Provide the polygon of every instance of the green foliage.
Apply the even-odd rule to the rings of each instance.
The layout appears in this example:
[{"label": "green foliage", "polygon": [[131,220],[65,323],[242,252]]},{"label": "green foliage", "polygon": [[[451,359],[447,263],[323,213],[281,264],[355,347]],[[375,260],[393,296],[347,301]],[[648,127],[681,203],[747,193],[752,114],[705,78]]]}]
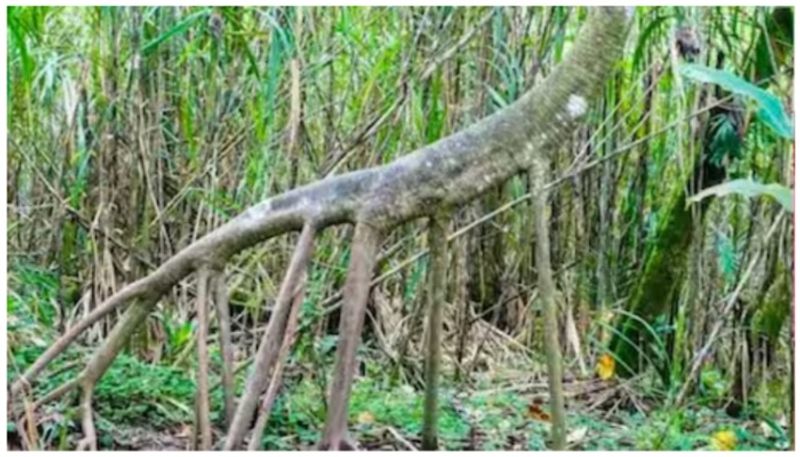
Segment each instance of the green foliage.
[{"label": "green foliage", "polygon": [[[185,370],[172,368],[162,365],[145,363],[136,357],[122,353],[115,361],[98,385],[95,394],[95,401],[99,414],[115,424],[147,424],[155,429],[164,428],[189,421],[193,415],[193,405],[195,389],[194,378]],[[214,405],[217,411],[221,405]]]},{"label": "green foliage", "polygon": [[417,295],[417,291],[425,277],[429,262],[428,256],[424,256],[417,260],[413,265],[411,269],[411,272],[405,284],[403,296],[405,303],[412,303]]},{"label": "green foliage", "polygon": [[644,426],[639,428],[636,433],[636,445],[638,449],[661,450],[693,450],[701,447],[708,438],[701,433],[687,433],[687,429],[694,424],[695,416],[693,412],[681,410],[661,410],[655,412]]},{"label": "green foliage", "polygon": [[763,121],[777,134],[785,138],[793,138],[791,121],[784,110],[781,101],[772,94],[727,71],[710,68],[699,64],[685,64],[680,67],[681,75],[700,82],[717,84],[734,93],[747,97],[755,102],[758,107],[757,115]]},{"label": "green foliage", "polygon": [[[45,28],[46,18],[55,9],[51,7],[23,7],[9,6],[7,10],[7,18],[9,45],[10,47],[8,55],[9,63],[20,61],[19,68],[21,72],[18,78],[14,78],[20,82],[22,92],[27,96],[30,92],[31,85],[35,78],[37,63],[36,50],[32,46],[38,45]],[[7,90],[12,91],[10,83]]]},{"label": "green foliage", "polygon": [[182,353],[185,349],[187,344],[190,343],[195,330],[196,325],[193,321],[177,322],[171,319],[162,319],[167,338],[166,351],[168,360],[172,359]]},{"label": "green foliage", "polygon": [[742,140],[732,117],[724,112],[716,115],[709,120],[711,124],[709,128],[711,139],[708,148],[710,152],[709,163],[719,167],[742,157]]},{"label": "green foliage", "polygon": [[155,51],[160,45],[174,36],[183,33],[196,22],[207,17],[211,12],[211,8],[206,8],[193,13],[187,16],[160,35],[144,44],[141,49],[141,53],[145,56]]},{"label": "green foliage", "polygon": [[[19,264],[12,266],[9,276],[9,287],[11,291],[7,300],[7,308],[10,316],[21,317],[25,319],[33,319],[47,328],[54,326],[57,310],[56,305],[59,284],[57,276],[54,272],[29,264]],[[9,331],[16,324],[9,320]]]},{"label": "green foliage", "polygon": [[718,232],[716,239],[716,249],[719,268],[725,281],[725,286],[728,288],[735,285],[736,278],[739,266],[739,257],[735,246],[733,240],[722,232]]},{"label": "green foliage", "polygon": [[713,368],[706,368],[701,372],[700,377],[699,389],[705,399],[709,400],[713,404],[718,404],[719,401],[724,400],[729,391],[731,383],[729,379],[726,379],[720,370]]}]

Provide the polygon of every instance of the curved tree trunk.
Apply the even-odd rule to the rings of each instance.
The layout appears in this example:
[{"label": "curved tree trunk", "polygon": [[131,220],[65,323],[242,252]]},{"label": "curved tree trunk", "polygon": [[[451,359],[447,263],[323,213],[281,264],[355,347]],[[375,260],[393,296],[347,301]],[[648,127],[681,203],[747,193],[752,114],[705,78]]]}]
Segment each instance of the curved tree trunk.
[{"label": "curved tree trunk", "polygon": [[[568,137],[587,111],[589,101],[598,92],[622,50],[632,8],[593,8],[569,54],[542,83],[523,95],[519,100],[461,131],[422,148],[387,165],[331,177],[274,197],[254,206],[184,249],[147,276],[127,286],[104,302],[60,338],[11,385],[9,399],[17,397],[36,380],[44,368],[91,325],[111,312],[129,303],[135,303],[119,321],[78,379],[56,389],[57,395],[47,395],[50,401],[79,385],[84,388],[84,417],[91,423],[90,399],[94,385],[123,347],[127,339],[152,311],[159,299],[181,280],[194,271],[204,268],[214,271],[221,270],[231,256],[246,248],[281,234],[307,227],[319,230],[334,224],[351,223],[383,233],[408,220],[433,215],[441,207],[456,207],[472,200],[518,173],[527,170],[537,157],[549,157]],[[328,445],[339,446],[347,418],[345,394],[344,404],[331,411],[333,423],[329,422],[325,436]],[[352,281],[352,314],[343,313],[342,318],[360,320],[366,292],[360,282]],[[374,259],[365,258],[358,262],[354,258],[351,270],[357,270],[360,277],[370,273]],[[346,383],[340,388],[349,391],[350,361],[341,359],[337,364]],[[85,429],[88,441],[94,441],[93,428],[88,422]],[[359,324],[343,322],[343,329],[361,330]],[[354,346],[338,352],[347,359]],[[367,257],[374,256],[374,245],[364,250]]]}]

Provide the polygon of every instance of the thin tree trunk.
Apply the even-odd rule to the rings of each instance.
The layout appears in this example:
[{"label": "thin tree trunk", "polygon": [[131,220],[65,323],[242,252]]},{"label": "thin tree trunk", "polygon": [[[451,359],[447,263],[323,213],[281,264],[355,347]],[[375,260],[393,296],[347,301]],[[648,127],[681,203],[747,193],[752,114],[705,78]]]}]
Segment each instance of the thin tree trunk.
[{"label": "thin tree trunk", "polygon": [[[628,303],[627,310],[639,318],[623,317],[618,322],[609,346],[618,364],[617,374],[627,378],[640,371],[639,357],[647,346],[642,340],[651,338],[651,334],[645,329],[656,317],[669,312],[675,293],[675,287],[683,276],[686,265],[687,252],[691,245],[693,224],[701,224],[711,200],[707,199],[699,204],[699,217],[695,220],[692,215],[694,209],[686,204],[687,197],[684,186],[673,188],[669,203],[664,210],[664,218],[660,223],[654,237],[653,244],[647,254],[643,272],[633,290]],[[698,182],[701,178],[705,188],[718,184],[724,177],[724,169],[707,162],[697,164],[690,179]]]}]

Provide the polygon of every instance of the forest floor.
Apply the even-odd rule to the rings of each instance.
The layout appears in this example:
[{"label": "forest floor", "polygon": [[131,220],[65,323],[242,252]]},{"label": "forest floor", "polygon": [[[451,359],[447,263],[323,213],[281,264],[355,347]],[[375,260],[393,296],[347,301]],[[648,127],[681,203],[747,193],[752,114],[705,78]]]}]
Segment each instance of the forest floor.
[{"label": "forest floor", "polygon": [[[753,413],[733,419],[726,414],[723,400],[706,397],[687,407],[676,409],[665,408],[662,401],[646,394],[650,381],[642,377],[628,381],[592,379],[565,382],[568,413],[568,447],[573,450],[696,450],[700,449],[779,450],[788,448],[786,418]],[[165,449],[180,450],[189,449],[192,427],[193,378],[186,371],[142,362],[131,356],[122,356],[98,387],[95,405],[100,448],[122,450]],[[446,383],[440,394],[440,448],[451,450],[546,450],[549,425],[546,380],[522,376],[505,377],[501,379],[482,378],[466,387]],[[350,405],[350,431],[363,450],[407,450],[419,448],[422,419],[422,390],[387,376],[391,371],[370,362],[365,368],[368,375],[356,379]],[[262,443],[264,449],[275,450],[313,449],[325,419],[324,380],[315,379],[308,369],[288,367],[286,387],[278,398]],[[74,397],[43,408],[37,415],[39,442],[48,449],[70,449],[80,438],[80,423]],[[20,445],[13,422],[7,431],[11,449]],[[47,382],[53,385],[69,374],[67,369]],[[219,416],[214,413],[217,434],[223,433]],[[218,388],[212,401],[222,406]]]},{"label": "forest floor", "polygon": [[[731,382],[714,370],[703,371],[699,387],[682,408],[668,408],[662,380],[651,370],[631,379],[601,379],[588,369],[585,376],[574,375],[568,368],[565,380],[569,448],[575,450],[689,450],[697,449],[788,450],[788,418],[781,407],[785,386],[764,384],[763,392],[755,388],[750,407],[734,418],[726,414]],[[195,388],[192,325],[175,328],[167,327],[166,349],[153,351],[157,344],[142,332],[115,361],[97,386],[94,399],[95,417],[100,449],[188,449],[192,435]],[[543,361],[527,358],[514,358],[512,363],[496,364],[458,379],[452,364],[445,363],[445,375],[440,391],[440,448],[451,450],[546,450],[549,431],[548,390]],[[423,410],[423,388],[418,357],[411,357],[403,364],[389,361],[383,351],[364,344],[359,350],[361,363],[350,400],[350,431],[363,450],[419,449]],[[326,415],[325,397],[336,344],[334,335],[321,338],[300,338],[284,368],[284,385],[274,405],[261,448],[275,450],[312,449],[319,439]],[[30,295],[30,291],[10,294],[7,301],[9,362],[8,381],[14,378],[49,346],[58,334],[54,310],[43,305],[50,302]],[[19,429],[34,437],[40,449],[73,449],[81,436],[76,391],[56,402],[45,405],[35,412],[36,432],[10,420],[7,432],[10,449],[20,448]],[[91,342],[71,346],[53,365],[34,390],[37,398],[75,376],[93,351]],[[219,374],[212,373],[212,419],[219,439],[224,432]],[[247,369],[237,371],[237,395],[242,392]],[[212,367],[221,366],[218,346],[211,345]],[[488,354],[490,359],[500,361],[500,355]]]}]

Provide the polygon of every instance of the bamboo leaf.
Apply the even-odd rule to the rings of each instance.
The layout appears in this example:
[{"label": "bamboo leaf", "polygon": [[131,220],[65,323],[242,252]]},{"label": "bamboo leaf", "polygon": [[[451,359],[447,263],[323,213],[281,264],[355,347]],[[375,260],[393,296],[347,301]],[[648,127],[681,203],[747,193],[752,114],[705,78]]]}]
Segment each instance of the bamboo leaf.
[{"label": "bamboo leaf", "polygon": [[142,55],[146,55],[152,52],[158,48],[158,46],[175,35],[182,33],[188,29],[196,20],[206,17],[211,12],[211,8],[205,8],[186,17],[169,30],[150,41],[143,46],[141,50]]}]

